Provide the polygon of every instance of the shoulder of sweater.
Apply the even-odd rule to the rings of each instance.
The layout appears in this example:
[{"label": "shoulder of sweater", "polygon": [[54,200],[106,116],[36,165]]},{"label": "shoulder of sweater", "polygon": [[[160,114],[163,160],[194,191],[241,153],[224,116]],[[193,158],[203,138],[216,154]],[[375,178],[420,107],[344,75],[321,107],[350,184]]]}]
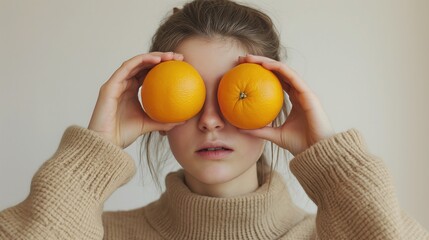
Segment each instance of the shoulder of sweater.
[{"label": "shoulder of sweater", "polygon": [[0,235],[8,235],[23,239],[53,239],[53,237],[60,239],[98,239],[104,234],[100,221],[102,207],[106,199],[120,186],[124,184],[131,178],[135,171],[134,160],[120,148],[108,142],[94,132],[78,126],[70,126],[64,133],[57,150],[50,159],[44,162],[32,178],[30,193],[24,201],[0,213]]}]

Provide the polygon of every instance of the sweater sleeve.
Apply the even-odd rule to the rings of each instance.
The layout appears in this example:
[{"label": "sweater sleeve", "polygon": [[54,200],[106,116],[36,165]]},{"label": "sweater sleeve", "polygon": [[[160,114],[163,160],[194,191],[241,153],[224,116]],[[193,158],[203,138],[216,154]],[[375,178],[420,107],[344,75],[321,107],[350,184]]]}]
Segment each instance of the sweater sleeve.
[{"label": "sweater sleeve", "polygon": [[319,239],[429,239],[429,234],[422,226],[402,212],[399,206],[390,174],[381,160],[369,153],[359,132],[355,130],[351,130],[338,134],[331,138],[322,140],[294,158],[290,163],[290,168],[308,195],[318,207],[316,218],[316,230]]},{"label": "sweater sleeve", "polygon": [[104,202],[117,188],[129,181],[134,174],[135,170],[134,162],[131,157],[118,147],[106,141],[92,131],[72,125],[67,129],[55,154],[41,166],[32,179],[29,196],[22,202],[0,212],[0,239],[103,239],[102,213]]}]

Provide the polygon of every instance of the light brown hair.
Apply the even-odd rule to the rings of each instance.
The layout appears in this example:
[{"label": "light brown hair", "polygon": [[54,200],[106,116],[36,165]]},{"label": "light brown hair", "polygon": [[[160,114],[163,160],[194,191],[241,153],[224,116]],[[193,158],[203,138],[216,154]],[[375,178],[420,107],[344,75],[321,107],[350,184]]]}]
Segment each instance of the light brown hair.
[{"label": "light brown hair", "polygon": [[[180,43],[186,39],[192,37],[201,37],[212,38],[216,37],[229,38],[234,40],[243,46],[249,53],[268,57],[277,60],[281,60],[281,53],[286,58],[285,52],[281,46],[278,33],[270,17],[257,9],[228,0],[194,0],[184,5],[181,9],[175,8],[172,14],[163,21],[153,37],[150,51],[170,52],[175,50]],[[163,168],[169,156],[168,144],[165,139],[156,132],[152,132],[143,136],[140,155],[145,158],[152,177],[160,190],[160,185],[158,174]],[[281,156],[282,152],[278,147],[270,142],[265,148],[265,152],[257,162],[258,176],[258,180],[261,185],[264,182],[269,174],[275,167],[277,161]],[[283,108],[273,123],[273,126],[280,126],[284,121],[287,115],[287,104],[284,104]]]}]

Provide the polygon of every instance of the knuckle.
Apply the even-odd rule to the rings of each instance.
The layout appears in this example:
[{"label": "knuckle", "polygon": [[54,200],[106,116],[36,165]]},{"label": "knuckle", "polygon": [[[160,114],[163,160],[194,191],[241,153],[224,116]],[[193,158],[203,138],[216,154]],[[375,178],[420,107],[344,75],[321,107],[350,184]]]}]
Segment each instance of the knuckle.
[{"label": "knuckle", "polygon": [[127,70],[128,70],[128,68],[130,60],[127,60],[125,61],[121,64],[120,69]]},{"label": "knuckle", "polygon": [[110,87],[111,89],[111,83],[110,85],[109,81],[106,82],[102,85],[101,86],[99,90],[99,94],[101,95],[105,95],[108,91],[109,92]]}]

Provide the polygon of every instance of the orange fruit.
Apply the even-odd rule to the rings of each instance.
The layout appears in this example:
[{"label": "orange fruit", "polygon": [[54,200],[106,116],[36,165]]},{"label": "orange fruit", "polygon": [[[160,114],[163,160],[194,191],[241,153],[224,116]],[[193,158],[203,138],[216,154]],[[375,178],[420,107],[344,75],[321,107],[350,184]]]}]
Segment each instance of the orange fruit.
[{"label": "orange fruit", "polygon": [[166,123],[182,122],[191,118],[199,112],[203,106],[206,94],[205,85],[203,80],[197,70],[191,64],[181,61],[172,61],[174,60],[160,63],[151,69],[146,76],[143,82],[141,90],[141,97],[143,108],[150,118],[156,121]]},{"label": "orange fruit", "polygon": [[224,75],[219,83],[218,92],[218,100],[221,112],[226,120],[236,127],[243,129],[252,129],[261,128],[267,125],[273,121],[281,110],[283,103],[283,90],[279,80],[275,74],[258,64],[250,63],[243,63],[233,68]]}]

